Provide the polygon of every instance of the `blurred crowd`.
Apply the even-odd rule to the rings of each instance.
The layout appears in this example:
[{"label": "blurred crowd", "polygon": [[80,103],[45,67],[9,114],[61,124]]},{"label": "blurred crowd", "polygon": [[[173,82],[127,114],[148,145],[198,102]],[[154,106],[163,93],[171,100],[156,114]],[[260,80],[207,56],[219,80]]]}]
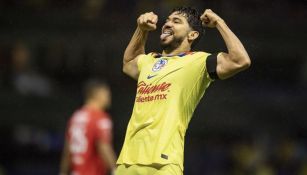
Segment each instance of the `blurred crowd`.
[{"label": "blurred crowd", "polygon": [[61,86],[56,86],[55,79],[60,85],[67,81],[66,84],[74,80],[79,82],[89,77],[89,70],[94,71],[93,66],[86,64],[87,58],[82,58],[82,55],[79,55],[80,59],[75,56],[73,62],[69,62],[69,57],[65,56],[66,53],[61,44],[52,44],[47,48],[38,48],[35,55],[24,41],[17,41],[8,46],[1,47],[0,66],[0,86],[13,89],[21,95],[31,95],[43,97],[49,97],[56,88],[58,91]]},{"label": "blurred crowd", "polygon": [[307,175],[307,140],[283,137],[277,138],[254,137],[256,138],[249,137],[251,138],[234,138],[225,141],[225,138],[218,138],[199,140],[196,141],[191,144],[186,151],[187,156],[185,160],[186,164],[186,174],[191,174],[230,175],[303,175]]},{"label": "blurred crowd", "polygon": [[32,56],[31,53],[24,42],[18,41],[9,49],[7,51],[9,54],[1,57],[2,64],[1,65],[2,69],[1,70],[1,84],[6,85],[12,87],[19,93],[25,95],[31,95],[46,96],[50,95],[51,91],[51,83],[49,79],[41,74],[33,64]]}]

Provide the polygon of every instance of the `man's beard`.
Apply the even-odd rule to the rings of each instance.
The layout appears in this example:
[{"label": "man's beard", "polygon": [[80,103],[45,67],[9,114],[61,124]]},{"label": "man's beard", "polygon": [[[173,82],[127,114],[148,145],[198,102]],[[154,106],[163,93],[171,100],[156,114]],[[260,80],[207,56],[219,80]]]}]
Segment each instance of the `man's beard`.
[{"label": "man's beard", "polygon": [[182,38],[175,38],[169,43],[165,44],[161,42],[161,46],[163,50],[167,53],[169,53],[176,49],[180,46],[184,39]]}]

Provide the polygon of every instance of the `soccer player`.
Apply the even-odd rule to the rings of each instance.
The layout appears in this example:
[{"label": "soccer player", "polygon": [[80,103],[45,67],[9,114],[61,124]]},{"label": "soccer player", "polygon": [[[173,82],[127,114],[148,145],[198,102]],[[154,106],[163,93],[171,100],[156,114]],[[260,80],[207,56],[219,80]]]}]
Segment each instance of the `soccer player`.
[{"label": "soccer player", "polygon": [[110,117],[104,110],[110,106],[111,100],[111,93],[107,83],[95,80],[88,82],[85,88],[85,96],[86,100],[84,106],[73,114],[68,124],[65,144],[63,152],[60,170],[60,175],[106,175],[109,168],[113,173],[116,165],[116,157],[111,145],[112,133],[112,122]]},{"label": "soccer player", "polygon": [[[137,28],[132,38],[125,51],[123,61],[123,72],[138,81],[137,87],[136,98],[131,118],[129,122],[123,146],[117,164],[116,175],[183,175],[184,137],[190,120],[196,107],[209,85],[216,79],[226,79],[249,67],[251,63],[250,59],[245,49],[240,41],[236,36],[229,28],[222,18],[209,9],[205,10],[201,16],[195,9],[188,7],[182,7],[173,10],[165,21],[161,31],[160,41],[163,49],[161,53],[153,53],[145,54],[145,45],[149,32],[155,30],[158,18],[153,12],[146,13],[140,16],[137,20]],[[222,36],[224,40],[228,50],[227,52],[220,52],[213,54],[191,50],[203,34],[203,27],[216,28]]]}]

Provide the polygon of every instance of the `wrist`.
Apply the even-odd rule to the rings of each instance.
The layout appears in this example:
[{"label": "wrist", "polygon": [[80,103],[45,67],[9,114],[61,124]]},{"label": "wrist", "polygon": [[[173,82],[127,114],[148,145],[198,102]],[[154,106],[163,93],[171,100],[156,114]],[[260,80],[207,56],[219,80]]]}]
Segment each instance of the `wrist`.
[{"label": "wrist", "polygon": [[216,27],[221,27],[226,24],[224,20],[220,18],[220,20],[219,18],[216,22]]},{"label": "wrist", "polygon": [[149,31],[140,27],[141,26],[137,26],[137,29],[135,30],[139,31],[137,32],[145,36],[146,35],[150,32]]}]

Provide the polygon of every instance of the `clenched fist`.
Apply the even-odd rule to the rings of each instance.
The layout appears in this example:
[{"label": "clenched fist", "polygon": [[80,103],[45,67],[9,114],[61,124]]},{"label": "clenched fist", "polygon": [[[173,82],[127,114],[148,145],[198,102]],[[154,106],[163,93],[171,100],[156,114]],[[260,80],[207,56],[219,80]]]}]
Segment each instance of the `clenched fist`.
[{"label": "clenched fist", "polygon": [[137,23],[139,28],[144,31],[151,31],[156,29],[157,27],[156,25],[158,20],[158,16],[152,12],[148,12],[148,13],[143,14],[137,19]]},{"label": "clenched fist", "polygon": [[215,28],[218,21],[223,21],[223,19],[216,14],[210,9],[206,9],[203,14],[202,14],[200,18],[202,22],[203,27],[206,27]]}]

